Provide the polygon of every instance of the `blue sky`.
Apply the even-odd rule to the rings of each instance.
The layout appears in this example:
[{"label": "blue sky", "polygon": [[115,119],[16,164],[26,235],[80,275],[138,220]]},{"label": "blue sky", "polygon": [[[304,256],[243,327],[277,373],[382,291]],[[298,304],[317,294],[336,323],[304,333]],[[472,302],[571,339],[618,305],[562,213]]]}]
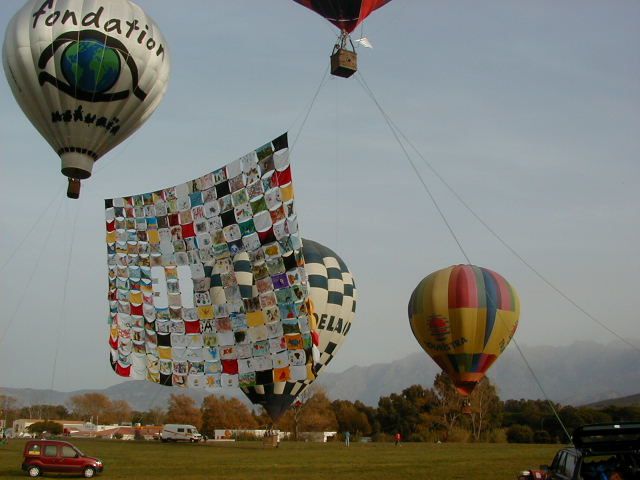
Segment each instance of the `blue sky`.
[{"label": "blue sky", "polygon": [[[160,107],[138,132],[99,161],[78,202],[61,201],[65,180],[59,173],[59,159],[21,113],[4,78],[0,82],[0,199],[2,203],[0,250],[2,309],[0,320],[0,383],[4,386],[62,389],[99,388],[120,382],[108,365],[107,276],[102,199],[157,189],[203,175],[291,129],[293,173],[303,235],[327,245],[343,257],[356,277],[360,298],[352,331],[329,370],[390,361],[419,350],[406,317],[406,304],[415,285],[430,272],[465,261],[378,110],[356,79],[327,79],[301,132],[302,120],[324,74],[337,33],[329,23],[291,1],[138,0],[138,4],[157,21],[173,56],[170,87]],[[396,0],[374,13],[354,35],[367,35],[375,48],[359,50],[360,73],[388,115],[446,181],[496,233],[549,281],[620,336],[640,342],[636,302],[640,259],[640,201],[636,190],[640,180],[640,53],[640,3],[633,1],[448,1]],[[472,262],[503,274],[521,293],[522,313],[516,341],[529,345],[564,345],[585,339],[606,343],[616,339],[546,285],[488,232],[414,154],[417,165]],[[0,4],[0,38],[13,14],[23,5],[22,0],[3,0]],[[50,205],[31,235],[24,237]]]}]

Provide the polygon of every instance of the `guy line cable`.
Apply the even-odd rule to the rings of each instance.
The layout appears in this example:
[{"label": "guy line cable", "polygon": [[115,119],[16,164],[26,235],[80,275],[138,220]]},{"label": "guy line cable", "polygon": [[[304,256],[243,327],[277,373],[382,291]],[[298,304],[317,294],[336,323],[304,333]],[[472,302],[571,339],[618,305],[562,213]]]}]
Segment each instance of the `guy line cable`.
[{"label": "guy line cable", "polygon": [[70,244],[68,250],[63,289],[63,293],[61,302],[60,315],[58,323],[57,333],[53,361],[51,379],[50,390],[53,390],[54,384],[60,345],[65,323],[65,313],[69,281],[71,264],[73,257],[74,243],[75,245],[77,222],[82,205],[78,205],[76,209],[72,224]]},{"label": "guy line cable", "polygon": [[[307,107],[305,116],[295,138],[292,143],[289,149],[289,152],[292,153],[293,149],[297,143],[311,112],[319,94],[323,87],[326,83],[328,78],[329,66],[327,66],[322,77],[321,81],[318,86],[316,91]],[[305,110],[303,110],[294,121],[292,125],[289,130],[295,125],[302,114]]]},{"label": "guy line cable", "polygon": [[[375,104],[384,118],[397,142],[403,151],[407,159],[410,163],[419,180],[428,194],[446,226],[459,247],[468,264],[472,264],[470,260],[441,209],[426,184],[422,176],[415,165],[400,138],[396,130],[401,134],[400,130],[395,127],[388,115],[377,100],[373,92],[366,83],[360,72],[358,72],[358,76],[356,77],[363,89]],[[545,398],[547,402],[563,429],[569,440],[571,438],[564,424],[560,418],[537,376],[531,367],[523,352],[513,337],[512,338],[517,349]],[[499,311],[496,307],[497,316],[500,318]]]},{"label": "guy line cable", "polygon": [[29,288],[35,276],[36,271],[37,271],[45,251],[46,243],[49,238],[50,237],[54,227],[57,223],[58,218],[62,204],[63,204],[61,195],[60,200],[55,215],[47,233],[43,238],[44,242],[39,251],[36,261],[24,287],[14,310],[10,316],[8,322],[0,336],[0,345],[1,345],[7,334],[12,324],[26,297],[29,292]]},{"label": "guy line cable", "polygon": [[[420,158],[431,171],[440,181],[454,196],[469,213],[471,213],[482,226],[508,250],[524,265],[548,286],[578,310],[594,322],[631,348],[640,353],[640,348],[632,343],[609,327],[581,306],[567,294],[549,280],[532,265],[517,251],[510,245],[485,221],[475,211],[439,173],[433,166],[421,153],[413,143],[408,139],[391,118],[387,116],[388,121],[398,133]],[[360,74],[357,80],[362,80],[362,85],[370,96],[374,95]]]},{"label": "guy line cable", "polygon": [[431,200],[438,213],[468,264],[471,264],[468,256],[459,239],[431,191],[428,187],[423,177],[416,166],[393,126],[388,116],[372,92],[361,79],[361,72],[356,72],[358,73],[356,77],[362,87],[377,107],[389,127],[390,130],[403,152],[405,157],[414,171],[418,179]]},{"label": "guy line cable", "polygon": [[7,265],[8,265],[15,255],[23,246],[26,241],[44,218],[51,208],[65,189],[62,186],[54,195],[51,201],[47,202],[47,207],[43,210],[39,216],[15,247],[5,260],[0,267],[0,272],[2,272]]}]

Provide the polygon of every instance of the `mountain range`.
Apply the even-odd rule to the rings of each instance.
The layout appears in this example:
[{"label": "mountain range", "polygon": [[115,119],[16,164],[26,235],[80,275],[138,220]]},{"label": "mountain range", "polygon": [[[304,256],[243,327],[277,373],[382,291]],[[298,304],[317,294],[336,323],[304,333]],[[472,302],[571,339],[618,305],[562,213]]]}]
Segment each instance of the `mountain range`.
[{"label": "mountain range", "polygon": [[[558,347],[544,346],[508,348],[488,373],[489,378],[496,385],[501,399],[539,399],[546,398],[564,405],[591,405],[624,397],[627,404],[640,401],[640,353],[619,341],[606,344],[594,342],[580,342],[567,346]],[[359,400],[369,405],[376,406],[380,397],[399,392],[416,383],[430,388],[439,369],[434,362],[421,352],[417,352],[395,361],[364,366],[354,366],[340,373],[326,372],[315,382],[323,387],[331,399]],[[71,396],[96,391],[104,394],[113,400],[126,400],[136,410],[147,410],[153,407],[165,407],[172,393],[188,394],[199,404],[209,392],[176,388],[168,388],[144,381],[128,381],[100,390],[80,390],[72,392],[62,392],[47,390],[1,388],[0,393],[14,397],[23,405],[42,404],[66,404]],[[224,396],[237,398],[249,404],[240,391],[223,391]]]},{"label": "mountain range", "polygon": [[640,406],[640,394],[636,394],[623,397],[595,402],[586,406],[594,408],[604,408],[608,406],[623,407]]},{"label": "mountain range", "polygon": [[[583,405],[640,393],[640,353],[621,342],[605,344],[589,341],[560,347],[546,346],[520,346],[520,350],[512,346],[507,349],[489,371],[488,376],[497,388],[501,399],[539,399],[546,398],[565,405]],[[377,405],[379,397],[399,392],[413,383],[431,387],[436,374],[440,371],[438,366],[422,352],[417,352],[393,362],[362,367],[357,366],[340,373],[326,373],[317,382],[324,387],[332,398],[340,398],[354,401],[358,399],[369,405]]]}]

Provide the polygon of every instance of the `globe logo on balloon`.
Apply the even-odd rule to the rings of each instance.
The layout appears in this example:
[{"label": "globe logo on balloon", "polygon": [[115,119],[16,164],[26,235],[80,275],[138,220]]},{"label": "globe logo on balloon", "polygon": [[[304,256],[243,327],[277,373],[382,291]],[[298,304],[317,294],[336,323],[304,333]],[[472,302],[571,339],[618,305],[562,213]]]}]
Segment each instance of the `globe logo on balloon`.
[{"label": "globe logo on balloon", "polygon": [[121,70],[121,64],[120,57],[116,50],[108,47],[103,43],[93,40],[81,40],[70,43],[64,51],[61,58],[61,70],[66,80],[73,88],[89,93],[103,93],[109,91],[118,80]]}]

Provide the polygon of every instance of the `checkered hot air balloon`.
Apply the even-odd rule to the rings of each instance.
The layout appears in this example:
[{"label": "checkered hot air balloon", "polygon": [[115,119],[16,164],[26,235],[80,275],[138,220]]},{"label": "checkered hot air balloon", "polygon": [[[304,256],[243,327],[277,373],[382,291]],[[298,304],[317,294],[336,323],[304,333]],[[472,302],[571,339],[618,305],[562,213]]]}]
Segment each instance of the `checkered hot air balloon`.
[{"label": "checkered hot air balloon", "polygon": [[502,276],[488,269],[471,265],[457,265],[440,270],[425,277],[412,292],[408,307],[408,315],[413,333],[424,350],[450,377],[461,394],[468,396],[508,344],[514,334],[518,324],[520,304],[516,291]]},{"label": "checkered hot air balloon", "polygon": [[[302,248],[308,279],[309,293],[319,339],[318,344],[319,356],[315,362],[314,369],[316,376],[330,363],[341,346],[350,330],[355,315],[357,292],[352,274],[339,256],[330,249],[312,240],[304,239]],[[311,384],[313,380],[293,382],[276,382],[272,384],[243,388],[244,392],[253,403],[262,404],[275,422],[293,403],[298,396]]]}]

